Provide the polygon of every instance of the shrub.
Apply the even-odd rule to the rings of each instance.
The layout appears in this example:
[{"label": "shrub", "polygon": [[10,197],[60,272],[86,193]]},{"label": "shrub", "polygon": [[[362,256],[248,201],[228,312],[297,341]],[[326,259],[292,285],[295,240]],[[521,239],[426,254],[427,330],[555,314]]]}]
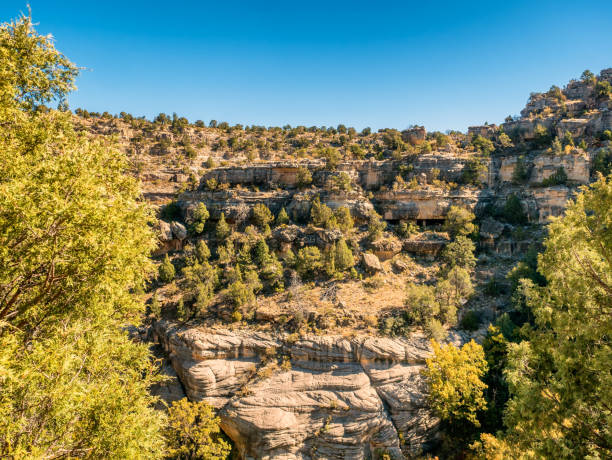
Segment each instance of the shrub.
[{"label": "shrub", "polygon": [[474,243],[466,237],[462,236],[458,236],[455,241],[448,244],[444,249],[441,256],[442,260],[446,263],[448,267],[452,268],[456,266],[470,270],[474,268],[476,263],[476,259],[474,255],[475,247]]},{"label": "shrub", "polygon": [[410,324],[414,324],[424,326],[428,320],[432,319],[438,315],[440,311],[440,307],[435,297],[434,287],[430,286],[410,283],[407,285],[405,303],[406,309],[406,317]]},{"label": "shrub", "polygon": [[568,177],[562,165],[556,171],[556,172],[544,180],[543,179],[542,185],[545,186],[563,185],[566,184]]},{"label": "shrub", "polygon": [[354,258],[352,252],[348,247],[344,238],[341,238],[335,246],[335,265],[336,269],[340,271],[344,271],[354,266]]},{"label": "shrub", "polygon": [[338,228],[345,233],[349,232],[354,226],[354,222],[349,209],[343,206],[336,209],[334,215]]},{"label": "shrub", "polygon": [[216,417],[212,406],[205,402],[191,402],[186,398],[174,402],[168,411],[168,417],[167,426],[164,432],[167,445],[167,458],[216,459],[228,458],[231,450],[230,444],[224,440],[220,427],[220,419]]},{"label": "shrub", "polygon": [[332,210],[326,205],[321,202],[319,197],[316,197],[313,202],[311,208],[311,221],[315,226],[322,227],[326,227],[327,223],[333,215]]},{"label": "shrub", "polygon": [[527,166],[523,156],[520,156],[517,160],[512,176],[512,182],[517,185],[525,184],[529,178],[530,172]]},{"label": "shrub", "polygon": [[501,213],[501,217],[506,221],[513,224],[525,224],[527,221],[527,216],[523,209],[521,201],[515,194],[511,194],[507,198]]},{"label": "shrub", "polygon": [[296,257],[296,267],[301,276],[315,276],[317,272],[322,266],[320,250],[318,248],[313,246],[307,246],[299,250]]},{"label": "shrub", "polygon": [[210,257],[211,253],[209,248],[204,240],[199,240],[196,244],[195,250],[195,254],[198,261],[198,262],[202,263],[208,261]]},{"label": "shrub", "polygon": [[424,325],[424,330],[427,336],[431,339],[439,341],[443,340],[446,337],[447,333],[440,321],[434,318],[430,318]]},{"label": "shrub", "polygon": [[202,233],[204,231],[205,223],[209,217],[209,213],[204,203],[199,203],[193,211],[190,218],[190,230],[192,233],[197,235]]},{"label": "shrub", "polygon": [[369,240],[373,242],[376,241],[382,237],[383,233],[386,228],[387,224],[376,211],[372,210],[369,217],[368,228],[368,236]]},{"label": "shrub", "polygon": [[599,97],[606,97],[608,98],[612,96],[612,85],[607,81],[604,80],[602,81],[597,82],[596,87],[596,92]]},{"label": "shrub", "polygon": [[275,222],[277,226],[287,224],[289,223],[289,217],[284,207],[283,207],[279,213],[276,218],[276,222]]},{"label": "shrub", "polygon": [[273,222],[274,218],[270,210],[265,204],[261,203],[257,203],[252,210],[252,217],[254,222],[259,228],[263,228]]},{"label": "shrub", "polygon": [[335,170],[337,167],[341,159],[341,156],[338,150],[330,147],[325,147],[327,148],[320,149],[318,153],[320,157],[324,158],[326,161],[326,168],[329,170]]},{"label": "shrub", "polygon": [[225,219],[225,216],[223,212],[222,212],[216,226],[216,237],[220,240],[224,240],[231,234],[231,230]]},{"label": "shrub", "polygon": [[397,235],[402,238],[407,238],[414,234],[417,234],[419,231],[418,226],[413,222],[401,221],[396,230]]},{"label": "shrub", "polygon": [[463,316],[461,320],[461,328],[468,331],[473,331],[477,330],[480,324],[480,318],[478,314],[472,310],[468,310]]},{"label": "shrub", "polygon": [[536,147],[542,148],[548,146],[552,142],[552,137],[549,131],[545,126],[541,125],[537,125],[534,130],[534,143]]},{"label": "shrub", "polygon": [[461,183],[467,185],[480,185],[481,181],[480,178],[482,173],[486,171],[486,167],[481,160],[475,159],[469,159],[464,165],[462,169],[460,180]]},{"label": "shrub", "polygon": [[341,172],[339,175],[334,177],[333,180],[334,188],[346,192],[350,192],[352,189],[352,180],[350,176],[345,172]]},{"label": "shrub", "polygon": [[169,259],[167,254],[158,269],[158,273],[160,281],[164,283],[168,283],[174,281],[176,271],[174,266]]},{"label": "shrub", "polygon": [[[612,171],[612,150],[608,149],[601,149],[596,155],[593,161],[592,172],[593,177],[598,173],[600,173],[605,176],[609,175]],[[612,132],[611,134],[611,140],[612,138]]]},{"label": "shrub", "polygon": [[253,292],[242,280],[237,280],[230,284],[227,292],[229,300],[237,307],[240,307],[249,303],[254,300],[254,296]]},{"label": "shrub", "polygon": [[486,386],[481,379],[485,374],[488,368],[482,347],[473,341],[466,344],[460,349],[451,344],[441,347],[434,339],[433,344],[434,355],[426,360],[427,367],[423,372],[429,387],[429,399],[431,407],[442,420],[459,422],[466,420],[479,427],[476,412],[486,409],[486,402],[483,392]]},{"label": "shrub", "polygon": [[313,179],[310,171],[307,167],[300,166],[297,171],[297,185],[299,188],[303,188],[309,186],[312,182]]},{"label": "shrub", "polygon": [[489,156],[495,149],[492,141],[480,135],[478,135],[473,138],[471,143],[476,149],[478,151],[485,156]]},{"label": "shrub", "polygon": [[476,216],[468,209],[452,205],[450,208],[445,218],[443,226],[444,231],[448,232],[453,238],[460,235],[465,236],[471,235],[475,233],[478,227],[473,222]]},{"label": "shrub", "polygon": [[181,209],[176,201],[172,201],[162,207],[160,213],[160,217],[165,220],[175,220],[180,219],[181,215]]}]

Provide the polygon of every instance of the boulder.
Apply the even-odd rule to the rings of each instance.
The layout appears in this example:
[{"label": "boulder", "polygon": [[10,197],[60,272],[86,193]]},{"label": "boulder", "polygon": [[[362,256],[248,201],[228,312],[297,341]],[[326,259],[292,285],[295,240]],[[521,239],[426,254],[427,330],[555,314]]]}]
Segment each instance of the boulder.
[{"label": "boulder", "polygon": [[171,221],[170,225],[174,238],[180,240],[184,240],[187,236],[187,231],[184,225],[176,221]]},{"label": "boulder", "polygon": [[363,265],[366,271],[370,273],[374,273],[382,271],[383,269],[379,259],[375,254],[369,253],[362,253],[362,259]]},{"label": "boulder", "polygon": [[170,224],[160,219],[159,224],[159,239],[163,242],[168,242],[172,240],[173,238],[171,226]]}]

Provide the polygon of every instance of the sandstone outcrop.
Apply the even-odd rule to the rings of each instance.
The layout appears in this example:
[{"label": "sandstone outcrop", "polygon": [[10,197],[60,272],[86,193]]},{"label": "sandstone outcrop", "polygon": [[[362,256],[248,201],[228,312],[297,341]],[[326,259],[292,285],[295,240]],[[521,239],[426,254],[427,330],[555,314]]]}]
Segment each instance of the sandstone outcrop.
[{"label": "sandstone outcrop", "polygon": [[427,408],[425,391],[420,371],[429,352],[428,341],[422,336],[396,339],[362,336],[347,338],[340,336],[307,336],[291,342],[287,336],[225,329],[202,330],[195,328],[180,328],[166,321],[155,323],[154,333],[181,379],[190,399],[207,401],[220,409],[221,427],[234,441],[242,458],[310,459],[315,458],[340,458],[344,459],[381,458],[384,453],[393,458],[401,458],[401,452],[416,452],[435,436],[438,421]]}]

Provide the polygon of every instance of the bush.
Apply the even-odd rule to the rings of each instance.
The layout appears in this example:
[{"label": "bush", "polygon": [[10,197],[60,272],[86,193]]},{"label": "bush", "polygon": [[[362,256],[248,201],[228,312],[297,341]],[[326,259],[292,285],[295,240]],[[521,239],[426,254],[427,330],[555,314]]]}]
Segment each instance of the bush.
[{"label": "bush", "polygon": [[477,151],[486,156],[489,156],[495,149],[492,141],[480,135],[476,135],[473,139],[471,143],[475,147]]},{"label": "bush", "polygon": [[299,188],[303,188],[309,186],[312,182],[313,179],[310,171],[307,167],[300,166],[297,171],[297,185]]},{"label": "bush", "polygon": [[382,237],[383,233],[386,228],[387,224],[376,211],[372,210],[369,217],[368,228],[368,236],[369,240],[373,242],[376,241]]},{"label": "bush", "polygon": [[311,276],[309,277],[315,276],[322,265],[320,252],[318,248],[314,246],[307,246],[299,250],[296,257],[296,268],[299,274],[304,277]]},{"label": "bush", "polygon": [[529,178],[530,172],[527,166],[523,156],[520,156],[517,160],[512,176],[512,182],[517,185],[525,184]]},{"label": "bush", "polygon": [[401,221],[396,230],[397,235],[402,238],[407,238],[419,232],[418,226],[413,222]]},{"label": "bush", "polygon": [[[595,157],[593,161],[592,171],[592,175],[595,176],[598,172],[605,176],[609,175],[612,171],[612,150],[607,149],[605,150],[600,150]],[[612,132],[610,136],[612,140]]]},{"label": "bush", "polygon": [[423,373],[429,387],[429,399],[431,407],[442,420],[462,422],[466,420],[479,427],[476,413],[487,408],[483,392],[487,386],[480,380],[486,374],[488,367],[482,347],[473,341],[466,344],[460,349],[451,344],[441,347],[437,342],[433,341],[434,356],[426,360],[427,367]]},{"label": "bush", "polygon": [[443,226],[443,230],[449,233],[452,238],[459,236],[466,236],[474,234],[478,227],[473,223],[475,216],[472,212],[467,209],[453,205],[450,208],[446,216]]},{"label": "bush", "polygon": [[332,210],[326,205],[321,202],[319,197],[316,197],[313,202],[311,208],[311,221],[315,226],[320,227],[326,227],[328,221],[332,218],[333,214]]},{"label": "bush", "polygon": [[428,320],[432,319],[438,315],[440,311],[440,307],[435,297],[434,287],[420,284],[410,283],[407,285],[405,303],[406,309],[406,317],[410,324],[424,326]]},{"label": "bush", "polygon": [[210,257],[211,253],[209,248],[204,240],[199,240],[196,244],[195,250],[195,254],[197,259],[199,263],[202,263],[208,261]]},{"label": "bush", "polygon": [[424,326],[424,330],[427,336],[431,339],[439,341],[443,340],[446,337],[447,333],[440,321],[434,318],[427,320]]},{"label": "bush", "polygon": [[168,411],[168,417],[167,426],[164,433],[167,445],[167,458],[220,459],[228,458],[231,450],[230,444],[224,440],[220,427],[220,419],[215,416],[213,407],[203,401],[199,402],[191,402],[186,398],[174,402]]},{"label": "bush", "polygon": [[552,136],[549,131],[546,127],[541,125],[537,125],[534,131],[534,143],[536,147],[541,148],[545,147],[551,144],[552,140]]},{"label": "bush", "polygon": [[236,307],[240,307],[249,303],[255,298],[253,291],[241,280],[237,280],[230,284],[228,288],[227,294],[229,299]]},{"label": "bush", "polygon": [[175,277],[176,271],[174,266],[169,259],[167,254],[158,269],[158,275],[160,280],[164,283],[169,283],[173,281]]},{"label": "bush", "polygon": [[222,212],[216,226],[216,237],[220,240],[224,240],[231,234],[231,230],[225,219],[225,216],[223,212]]},{"label": "bush", "polygon": [[501,213],[501,217],[506,221],[512,224],[523,224],[527,223],[527,216],[523,209],[521,201],[515,194],[511,194],[507,198]]},{"label": "bush", "polygon": [[562,166],[556,170],[556,172],[544,180],[543,179],[542,185],[545,186],[564,185],[567,181],[567,174]]},{"label": "bush", "polygon": [[201,234],[204,230],[205,224],[209,217],[209,213],[204,203],[199,203],[193,211],[190,217],[190,223],[189,228],[192,233],[197,235]]},{"label": "bush", "polygon": [[468,310],[463,316],[461,320],[461,328],[468,331],[473,331],[477,330],[480,324],[480,318],[478,314],[472,310]]},{"label": "bush", "polygon": [[482,174],[486,171],[486,167],[481,160],[475,159],[469,159],[464,165],[461,173],[460,182],[466,185],[480,185],[481,181],[480,178]]},{"label": "bush", "polygon": [[345,233],[349,232],[354,226],[354,222],[349,209],[344,206],[337,208],[334,215],[338,228]]},{"label": "bush", "polygon": [[352,252],[348,247],[344,238],[341,238],[335,246],[335,252],[334,256],[335,264],[335,268],[340,271],[344,271],[353,267],[354,265],[354,258]]},{"label": "bush", "polygon": [[176,201],[172,201],[162,207],[160,213],[160,217],[165,220],[177,220],[181,218],[181,209]]},{"label": "bush", "polygon": [[277,226],[288,224],[290,220],[288,215],[284,207],[283,207],[277,216],[275,222]]},{"label": "bush", "polygon": [[273,222],[274,218],[270,210],[265,204],[261,203],[257,203],[252,210],[252,217],[254,222],[259,228],[263,228]]},{"label": "bush", "polygon": [[470,270],[474,268],[476,264],[476,259],[474,255],[475,247],[474,243],[466,237],[462,236],[458,236],[455,241],[448,244],[444,249],[441,256],[442,260],[446,263],[448,267],[452,268],[456,266]]}]

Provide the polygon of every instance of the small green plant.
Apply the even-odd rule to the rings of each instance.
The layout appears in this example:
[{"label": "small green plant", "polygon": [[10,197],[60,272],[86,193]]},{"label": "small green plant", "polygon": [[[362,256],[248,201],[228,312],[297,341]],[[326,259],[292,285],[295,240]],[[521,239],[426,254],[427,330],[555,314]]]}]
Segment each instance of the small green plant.
[{"label": "small green plant", "polygon": [[158,268],[158,276],[161,282],[165,283],[169,283],[173,281],[175,277],[176,271],[174,266],[167,255],[166,255],[161,264]]}]

